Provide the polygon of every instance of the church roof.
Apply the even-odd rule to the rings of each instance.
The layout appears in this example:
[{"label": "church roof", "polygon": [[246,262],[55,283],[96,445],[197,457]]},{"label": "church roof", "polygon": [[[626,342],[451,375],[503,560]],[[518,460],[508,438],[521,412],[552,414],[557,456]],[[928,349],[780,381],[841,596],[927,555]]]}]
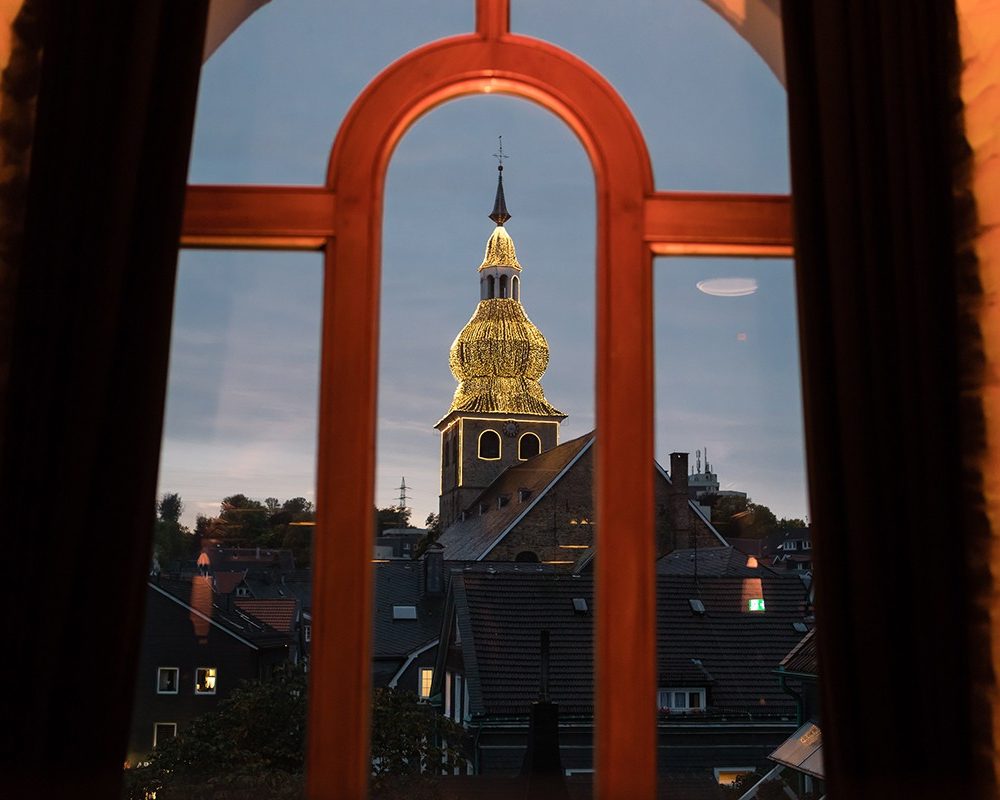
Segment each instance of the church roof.
[{"label": "church roof", "polygon": [[[445,549],[445,560],[483,560],[520,522],[522,518],[556,486],[593,445],[595,432],[590,433],[561,444],[501,473],[469,506],[466,518],[448,527],[437,540]],[[687,500],[692,518],[713,544],[717,542],[719,547],[701,548],[701,554],[708,553],[698,564],[705,563],[719,574],[741,574],[737,562],[742,563],[745,572],[746,556],[734,550],[715,528],[694,501]],[[583,571],[597,551],[590,549],[581,558],[574,571]],[[660,569],[665,572],[682,572],[687,568],[678,560],[669,567],[664,563]],[[655,461],[657,473],[669,484],[669,477]],[[484,514],[476,513],[480,504],[487,510]],[[501,497],[508,498],[505,504],[497,503]]]},{"label": "church roof", "polygon": [[[485,556],[492,548],[546,492],[593,443],[594,435],[591,433],[562,444],[503,472],[480,496],[473,508],[480,502],[486,503],[490,509],[485,515],[471,514],[465,520],[457,522],[442,533],[438,541],[445,548],[444,555],[445,560],[476,560]],[[495,499],[503,494],[509,496],[511,501],[499,509]]]},{"label": "church roof", "polygon": [[449,411],[484,413],[525,414],[544,416],[565,416],[548,402],[539,381],[548,364],[548,345],[543,335],[528,318],[519,300],[506,298],[481,301],[471,319],[458,335],[451,348],[449,361],[452,372],[459,382]]},{"label": "church roof", "polygon": [[[459,333],[451,346],[449,360],[451,371],[459,383],[448,413],[458,412],[516,414],[563,418],[567,416],[547,402],[540,381],[548,365],[549,349],[545,337],[528,317],[513,284],[520,279],[503,275],[498,277],[491,275],[482,278],[483,286],[489,286],[468,322]],[[521,270],[512,240],[502,223],[510,218],[504,200],[501,174],[494,211],[491,217],[498,223],[487,243],[485,257],[478,270],[501,267]],[[499,280],[501,289],[494,290],[494,280]]]},{"label": "church roof", "polygon": [[513,240],[502,224],[498,225],[490,236],[487,243],[483,261],[479,267],[480,271],[493,267],[510,267],[520,271],[522,268],[517,258]]}]

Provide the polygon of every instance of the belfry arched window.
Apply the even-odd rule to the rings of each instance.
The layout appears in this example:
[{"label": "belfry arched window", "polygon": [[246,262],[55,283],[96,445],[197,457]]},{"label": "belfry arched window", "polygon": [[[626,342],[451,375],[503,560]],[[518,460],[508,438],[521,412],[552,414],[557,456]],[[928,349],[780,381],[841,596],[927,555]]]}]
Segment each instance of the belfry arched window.
[{"label": "belfry arched window", "polygon": [[509,279],[507,275],[501,275],[499,281],[499,292],[498,294],[500,298],[508,298],[509,294]]},{"label": "belfry arched window", "polygon": [[495,291],[495,276],[489,275],[486,279],[486,299],[492,299],[496,296]]},{"label": "belfry arched window", "polygon": [[501,458],[501,439],[499,434],[493,430],[486,430],[480,434],[478,442],[478,458],[485,460],[496,460]]},{"label": "belfry arched window", "polygon": [[519,282],[520,284],[519,277],[515,276],[511,278],[511,295],[512,299],[516,300],[520,300],[519,291]]},{"label": "belfry arched window", "polygon": [[[308,783],[311,796],[364,797],[371,765],[365,736],[370,715],[371,669],[356,662],[371,652],[372,544],[368,535],[374,498],[374,467],[381,218],[385,173],[392,150],[412,123],[435,106],[467,94],[505,93],[533,101],[559,117],[577,136],[595,168],[597,187],[597,426],[601,445],[595,449],[596,543],[617,557],[596,560],[595,636],[602,644],[596,653],[595,795],[614,797],[655,796],[657,751],[654,700],[657,690],[654,565],[640,556],[647,550],[620,546],[654,528],[653,453],[652,260],[655,255],[787,255],[791,253],[790,203],[788,197],[657,191],[644,137],[625,102],[596,70],[551,43],[510,32],[509,0],[476,0],[476,31],[416,49],[371,80],[340,125],[322,186],[189,186],[183,235],[188,246],[321,250],[325,259],[323,345],[313,568],[324,577],[315,583],[316,607],[356,609],[356,613],[321,615],[314,620],[310,662]],[[500,434],[487,430],[477,443],[480,457],[499,458]],[[520,294],[516,277],[506,293]],[[351,376],[350,391],[344,391],[344,376]]]},{"label": "belfry arched window", "polygon": [[523,461],[538,455],[541,451],[541,441],[537,434],[530,432],[522,434],[518,442],[518,458]]}]

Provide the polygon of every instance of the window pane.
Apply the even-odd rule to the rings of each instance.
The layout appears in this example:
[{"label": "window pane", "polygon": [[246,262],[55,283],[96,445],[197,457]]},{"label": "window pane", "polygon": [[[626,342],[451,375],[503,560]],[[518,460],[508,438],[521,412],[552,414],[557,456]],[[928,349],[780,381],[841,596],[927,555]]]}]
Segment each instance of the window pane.
[{"label": "window pane", "polygon": [[[294,794],[301,789],[311,594],[311,547],[322,260],[319,253],[183,251],[180,262],[175,301],[167,401],[156,512],[149,520],[155,531],[139,664],[136,675],[133,722],[127,758],[132,767],[150,759],[155,733],[158,753],[166,730],[176,733],[186,768],[171,767],[164,792],[183,796],[206,781],[236,791],[247,772],[269,765],[260,782]],[[148,767],[128,769],[125,780],[137,790],[149,788],[160,758],[172,758],[169,748]],[[229,751],[234,741],[242,743],[235,759],[206,759],[203,754]]]},{"label": "window pane", "polygon": [[[592,555],[593,299],[593,176],[579,144],[561,123],[528,103],[501,97],[478,97],[447,104],[420,120],[401,142],[389,167],[383,239],[382,325],[380,346],[375,630],[374,794],[401,783],[411,794],[434,782],[448,796],[500,791],[520,797],[531,713],[544,692],[546,714],[559,707],[558,739],[564,768],[591,770],[593,580],[586,565]],[[409,775],[391,756],[402,728],[393,721],[409,709],[429,734],[405,746],[433,748],[423,757],[435,764],[448,757],[447,775]],[[502,119],[505,205],[512,218],[501,228],[490,217],[497,189],[497,125]],[[410,559],[400,543],[424,531],[398,530],[405,524],[442,528],[435,547],[420,538]],[[414,620],[389,620],[392,602],[414,605]],[[415,689],[433,668],[428,704],[419,704]],[[543,375],[535,370],[542,347],[549,349]]]},{"label": "window pane", "polygon": [[298,0],[268,3],[250,17],[207,61],[201,77],[189,180],[194,183],[240,183],[323,184],[334,136],[347,110],[367,83],[393,60],[427,41],[473,29],[473,6],[469,0],[437,0],[433,3],[415,3],[404,0],[372,0],[363,4],[346,0]]},{"label": "window pane", "polygon": [[656,189],[784,193],[789,191],[786,97],[783,87],[750,45],[702,0],[675,0],[658,3],[618,3],[611,14],[605,5],[567,0],[513,0],[511,14],[512,30],[551,41],[584,59],[609,79],[631,108],[643,132],[653,162]]},{"label": "window pane", "polygon": [[[775,766],[767,757],[796,733],[803,720],[817,714],[815,656],[808,657],[814,621],[810,599],[811,569],[800,569],[790,543],[808,537],[794,280],[791,260],[673,258],[656,260],[655,277],[658,460],[665,468],[658,500],[658,563],[658,618],[660,683],[686,685],[686,692],[674,692],[674,708],[686,708],[682,720],[674,715],[659,717],[660,779],[666,793],[684,785],[717,783],[713,770],[721,764],[746,765],[764,774]],[[776,670],[797,652],[806,655],[783,683]],[[725,721],[726,736],[706,748],[704,732],[716,730]],[[786,688],[805,698],[800,708]]]}]

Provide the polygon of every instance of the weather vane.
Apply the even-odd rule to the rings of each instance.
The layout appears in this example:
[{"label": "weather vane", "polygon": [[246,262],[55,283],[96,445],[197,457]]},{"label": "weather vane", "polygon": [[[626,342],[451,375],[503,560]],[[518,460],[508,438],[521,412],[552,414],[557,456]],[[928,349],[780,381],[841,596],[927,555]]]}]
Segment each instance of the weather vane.
[{"label": "weather vane", "polygon": [[499,143],[499,147],[498,152],[492,155],[498,159],[498,168],[501,172],[503,169],[503,165],[502,160],[510,157],[508,155],[504,154],[502,144],[502,135],[498,136]]}]

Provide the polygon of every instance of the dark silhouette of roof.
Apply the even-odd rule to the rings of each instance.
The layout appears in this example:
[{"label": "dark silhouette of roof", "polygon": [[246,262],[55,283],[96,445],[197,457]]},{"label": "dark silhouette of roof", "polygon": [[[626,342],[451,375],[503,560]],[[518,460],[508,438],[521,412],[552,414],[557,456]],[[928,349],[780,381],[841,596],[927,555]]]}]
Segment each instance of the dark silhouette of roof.
[{"label": "dark silhouette of roof", "polygon": [[[791,698],[781,691],[773,671],[801,636],[792,625],[806,621],[806,587],[794,576],[766,574],[761,577],[660,575],[657,582],[658,666],[661,687],[706,687],[708,691],[707,714],[727,714],[740,719],[772,719],[791,716],[796,712]],[[550,631],[550,698],[559,705],[562,718],[592,716],[594,583],[590,575],[523,573],[496,570],[455,573],[451,582],[473,714],[522,718],[539,693],[539,635],[542,628]],[[765,612],[749,612],[747,601],[760,595],[765,603]],[[698,614],[689,600],[699,599],[705,611]]]},{"label": "dark silhouette of roof", "polygon": [[675,550],[661,557],[657,562],[657,573],[671,575],[727,576],[758,577],[765,575],[776,575],[775,571],[758,562],[758,566],[751,566],[748,555],[733,547],[715,547],[713,548],[697,548]]},{"label": "dark silhouette of roof", "polygon": [[262,620],[241,610],[234,599],[230,600],[212,591],[211,577],[196,575],[188,578],[172,578],[162,577],[147,582],[151,588],[170,598],[193,614],[206,618],[214,625],[250,645],[263,648],[283,645],[289,642],[290,630],[279,630]]},{"label": "dark silhouette of roof", "polygon": [[[405,656],[437,638],[440,632],[444,595],[428,595],[424,590],[424,565],[422,560],[392,560],[387,562],[374,564],[375,575],[374,630],[374,657],[379,658]],[[395,606],[412,606],[415,610],[415,618],[394,618]]]},{"label": "dark silhouette of roof", "polygon": [[815,636],[815,629],[808,631],[801,640],[785,657],[779,665],[783,671],[802,675],[818,676],[818,661]]}]

